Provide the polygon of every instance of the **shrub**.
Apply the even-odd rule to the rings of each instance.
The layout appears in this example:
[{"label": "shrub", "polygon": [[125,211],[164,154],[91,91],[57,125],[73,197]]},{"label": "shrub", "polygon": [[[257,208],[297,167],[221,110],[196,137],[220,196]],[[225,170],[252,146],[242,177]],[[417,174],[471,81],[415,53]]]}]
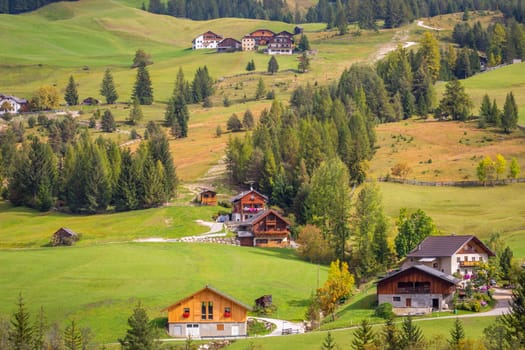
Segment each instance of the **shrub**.
[{"label": "shrub", "polygon": [[379,305],[378,305],[375,311],[375,315],[382,318],[386,319],[390,319],[394,317],[393,306],[389,303],[383,303]]}]

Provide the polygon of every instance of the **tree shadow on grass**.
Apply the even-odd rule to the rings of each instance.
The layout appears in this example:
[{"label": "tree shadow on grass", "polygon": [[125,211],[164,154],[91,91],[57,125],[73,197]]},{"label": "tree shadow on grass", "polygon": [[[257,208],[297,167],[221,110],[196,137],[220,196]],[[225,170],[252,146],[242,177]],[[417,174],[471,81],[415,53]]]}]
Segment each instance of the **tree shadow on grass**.
[{"label": "tree shadow on grass", "polygon": [[300,260],[298,256],[294,250],[285,248],[254,248],[253,252],[251,253],[262,255],[275,257],[288,260],[293,260],[295,261]]}]

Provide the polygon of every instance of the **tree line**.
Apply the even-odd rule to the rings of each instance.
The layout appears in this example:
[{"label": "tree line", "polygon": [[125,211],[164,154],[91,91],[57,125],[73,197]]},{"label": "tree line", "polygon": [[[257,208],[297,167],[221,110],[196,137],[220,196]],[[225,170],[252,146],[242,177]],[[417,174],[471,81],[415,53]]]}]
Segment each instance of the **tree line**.
[{"label": "tree line", "polygon": [[[0,13],[11,14],[16,14],[35,10],[43,6],[63,0],[0,0]],[[65,0],[68,1],[78,1],[76,0]]]},{"label": "tree line", "polygon": [[121,150],[115,142],[100,137],[93,141],[86,130],[77,135],[75,120],[69,117],[61,121],[49,123],[49,142],[43,142],[36,136],[31,136],[17,148],[13,131],[9,129],[1,134],[0,163],[2,167],[2,176],[6,181],[7,185],[2,194],[15,206],[22,205],[45,211],[53,207],[65,207],[73,213],[92,213],[103,212],[113,207],[116,211],[133,210],[158,206],[169,200],[176,193],[177,178],[166,135],[155,123],[148,124],[146,141],[141,143],[137,151],[133,153],[128,149]]}]

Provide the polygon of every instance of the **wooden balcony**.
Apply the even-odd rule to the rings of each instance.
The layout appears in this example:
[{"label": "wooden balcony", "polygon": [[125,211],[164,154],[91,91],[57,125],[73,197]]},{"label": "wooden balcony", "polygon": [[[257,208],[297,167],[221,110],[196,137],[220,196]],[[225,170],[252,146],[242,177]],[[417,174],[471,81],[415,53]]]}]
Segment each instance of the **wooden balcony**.
[{"label": "wooden balcony", "polygon": [[398,287],[396,291],[396,294],[429,294],[432,292],[431,291],[430,287]]},{"label": "wooden balcony", "polygon": [[460,261],[459,264],[460,267],[475,267],[480,265],[481,261]]}]

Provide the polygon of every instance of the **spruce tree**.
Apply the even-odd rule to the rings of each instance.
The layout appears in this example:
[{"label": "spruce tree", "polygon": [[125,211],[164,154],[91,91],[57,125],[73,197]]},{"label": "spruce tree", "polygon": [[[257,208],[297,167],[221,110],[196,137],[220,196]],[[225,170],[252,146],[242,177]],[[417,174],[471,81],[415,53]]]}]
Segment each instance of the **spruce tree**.
[{"label": "spruce tree", "polygon": [[303,73],[307,72],[310,66],[310,60],[306,52],[302,52],[304,53],[299,57],[298,70]]},{"label": "spruce tree", "polygon": [[118,339],[121,345],[123,350],[146,350],[153,349],[155,344],[154,335],[154,331],[151,325],[150,326],[148,315],[140,302],[135,308],[132,315],[128,319],[128,325],[129,327],[124,338]]},{"label": "spruce tree", "polygon": [[21,293],[19,295],[17,305],[17,311],[12,315],[11,324],[11,329],[9,333],[9,340],[11,344],[13,350],[31,350],[33,342],[33,330],[30,323],[30,317],[29,313],[26,308],[24,300]]},{"label": "spruce tree", "polygon": [[128,122],[133,125],[137,125],[139,121],[143,119],[143,114],[139,101],[135,98],[133,98],[133,103],[128,118]]},{"label": "spruce tree", "polygon": [[327,332],[327,334],[325,338],[321,347],[321,350],[335,350],[336,348],[336,344],[334,339],[332,336],[331,332]]},{"label": "spruce tree", "polygon": [[135,174],[133,164],[133,159],[129,148],[122,152],[121,159],[121,170],[114,194],[113,200],[117,211],[135,210],[139,208],[139,203],[137,189],[137,174]]},{"label": "spruce tree", "polygon": [[264,97],[266,90],[264,82],[262,78],[260,78],[258,82],[256,90],[255,99],[258,100]]},{"label": "spruce tree", "polygon": [[118,99],[119,95],[118,95],[110,69],[109,68],[105,70],[105,71],[100,90],[100,94],[105,97],[106,101],[107,104],[111,104],[115,103]]},{"label": "spruce tree", "polygon": [[465,333],[463,325],[459,318],[456,318],[452,329],[450,333],[450,338],[448,341],[451,350],[461,350],[462,348],[462,343],[465,338]]},{"label": "spruce tree", "polygon": [[301,34],[298,45],[298,49],[302,51],[307,51],[311,50],[310,44],[308,38],[305,34]]},{"label": "spruce tree", "polygon": [[116,125],[115,120],[113,115],[109,109],[106,109],[103,114],[102,118],[101,125],[103,131],[106,132],[110,133],[116,130]]},{"label": "spruce tree", "polygon": [[345,9],[341,2],[341,0],[337,0],[336,7],[336,11],[337,11],[335,19],[335,25],[338,29],[339,31],[339,35],[343,35],[347,33],[348,32],[348,28],[347,17],[345,11]]},{"label": "spruce tree", "polygon": [[482,100],[481,106],[480,107],[479,116],[478,127],[480,128],[484,128],[486,127],[486,123],[491,119],[491,104],[489,96],[485,94]]},{"label": "spruce tree", "polygon": [[513,348],[519,348],[525,346],[525,271],[521,270],[519,273],[515,289],[512,292],[512,298],[510,302],[510,307],[509,312],[502,315],[500,319],[501,324],[504,326],[506,333],[506,340],[509,346],[516,346]]},{"label": "spruce tree", "polygon": [[65,328],[63,337],[65,349],[70,350],[80,350],[82,345],[82,339],[80,331],[74,320],[73,319],[69,325]]},{"label": "spruce tree", "polygon": [[268,67],[267,72],[271,74],[275,74],[279,70],[279,66],[276,58],[274,57],[276,56],[272,56],[269,61],[268,63]]},{"label": "spruce tree", "polygon": [[518,108],[512,92],[507,94],[503,110],[503,113],[501,117],[501,126],[504,132],[508,134],[513,130],[517,128],[518,114]]},{"label": "spruce tree", "polygon": [[65,91],[65,95],[64,98],[67,104],[70,106],[78,105],[79,103],[79,98],[75,81],[74,80],[73,76],[70,76],[68,84]]},{"label": "spruce tree", "polygon": [[175,128],[176,132],[175,136],[179,138],[184,138],[188,136],[188,122],[190,117],[188,109],[182,94],[178,93],[170,99],[165,114],[165,119],[166,125],[170,127]]},{"label": "spruce tree", "polygon": [[178,182],[176,171],[173,161],[168,140],[163,131],[152,135],[148,141],[148,148],[153,160],[161,162],[164,175],[164,192],[163,196],[167,202],[171,196],[175,195]]},{"label": "spruce tree", "polygon": [[374,342],[375,338],[375,334],[373,333],[372,326],[367,319],[363,319],[360,324],[359,328],[354,332],[354,338],[352,342],[352,348],[355,350],[366,350],[368,346]]},{"label": "spruce tree", "polygon": [[251,130],[254,126],[254,118],[252,113],[248,108],[244,114],[242,123],[244,128],[248,130]]},{"label": "spruce tree", "polygon": [[412,320],[412,316],[407,316],[403,321],[400,335],[401,343],[403,349],[409,348],[410,349],[414,348],[422,342],[424,338],[421,330],[418,326],[414,324]]},{"label": "spruce tree", "polygon": [[153,89],[148,70],[144,65],[140,65],[138,68],[134,87],[132,96],[139,101],[140,105],[151,105],[153,102]]},{"label": "spruce tree", "polygon": [[203,101],[207,97],[213,95],[213,83],[212,79],[209,74],[208,70],[206,66],[202,67],[199,67],[196,72],[191,86],[193,102],[198,103]]},{"label": "spruce tree", "polygon": [[400,341],[399,332],[396,327],[394,321],[392,317],[387,319],[387,320],[383,328],[382,338],[385,350],[398,350],[400,347]]}]

